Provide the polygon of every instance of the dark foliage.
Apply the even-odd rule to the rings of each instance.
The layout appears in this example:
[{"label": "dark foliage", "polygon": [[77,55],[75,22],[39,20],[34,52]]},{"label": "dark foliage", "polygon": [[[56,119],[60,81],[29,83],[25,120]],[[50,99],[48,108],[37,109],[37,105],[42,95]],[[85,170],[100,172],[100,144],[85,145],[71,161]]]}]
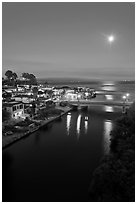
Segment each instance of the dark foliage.
[{"label": "dark foliage", "polygon": [[12,97],[12,93],[6,92],[5,91],[2,95],[3,98],[6,99],[10,99]]},{"label": "dark foliage", "polygon": [[33,87],[33,90],[32,88],[34,98],[36,99],[38,94],[38,88],[37,87]]},{"label": "dark foliage", "polygon": [[27,120],[18,122],[16,125],[18,126],[22,126],[26,127],[32,123],[32,120],[31,122],[28,118]]},{"label": "dark foliage", "polygon": [[29,79],[30,84],[32,85],[36,85],[37,83],[36,77],[32,74],[26,73],[22,73],[22,77],[23,77],[27,79]]},{"label": "dark foliage", "polygon": [[16,73],[14,73],[16,72],[12,73],[12,77],[15,81],[17,77],[18,77]]},{"label": "dark foliage", "polygon": [[11,70],[7,70],[5,73],[5,76],[9,79],[13,78],[12,77],[13,72]]},{"label": "dark foliage", "polygon": [[134,202],[135,200],[135,111],[134,104],[129,110],[127,114],[116,121],[116,125],[114,129],[111,134],[111,138],[110,154],[104,157],[99,167],[94,172],[89,192],[91,197],[92,202],[93,201],[100,202]]},{"label": "dark foliage", "polygon": [[7,110],[2,109],[2,122],[9,120],[11,117],[11,116],[10,112],[6,111]]},{"label": "dark foliage", "polygon": [[6,76],[8,80],[16,80],[17,76],[18,77],[16,73],[11,71],[12,70],[8,70],[5,72],[5,76]]},{"label": "dark foliage", "polygon": [[11,71],[12,70],[7,70],[9,71],[6,71],[5,75],[7,78],[8,79],[4,79],[2,82],[3,86],[4,85],[16,86],[17,84],[20,85],[37,85],[37,81],[35,76],[32,74],[26,73],[22,73],[22,77],[23,77],[27,80],[21,80],[16,78],[18,77],[16,73]]},{"label": "dark foliage", "polygon": [[45,109],[39,110],[37,118],[42,119],[49,118],[47,117],[57,116],[59,115],[64,111],[53,108],[49,108],[47,109],[46,107]]},{"label": "dark foliage", "polygon": [[66,101],[62,101],[61,103],[60,101],[60,106],[64,107],[67,106],[68,106],[68,102]]}]

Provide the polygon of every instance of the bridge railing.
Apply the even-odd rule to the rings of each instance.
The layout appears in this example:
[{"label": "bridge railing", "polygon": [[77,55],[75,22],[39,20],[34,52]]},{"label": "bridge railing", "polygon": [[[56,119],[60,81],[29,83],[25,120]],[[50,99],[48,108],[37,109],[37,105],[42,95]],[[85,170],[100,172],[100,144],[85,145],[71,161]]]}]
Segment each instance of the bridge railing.
[{"label": "bridge railing", "polygon": [[[107,101],[103,100],[105,101],[102,101],[98,100],[100,101],[94,100],[65,100],[66,101],[70,104],[73,105],[73,104],[76,105],[90,105],[88,106],[93,105],[108,105],[123,106],[130,106],[133,102],[130,101],[129,103],[129,101],[125,103],[121,100],[122,101]],[[61,101],[59,102],[63,101],[65,101],[63,100],[59,100]]]}]

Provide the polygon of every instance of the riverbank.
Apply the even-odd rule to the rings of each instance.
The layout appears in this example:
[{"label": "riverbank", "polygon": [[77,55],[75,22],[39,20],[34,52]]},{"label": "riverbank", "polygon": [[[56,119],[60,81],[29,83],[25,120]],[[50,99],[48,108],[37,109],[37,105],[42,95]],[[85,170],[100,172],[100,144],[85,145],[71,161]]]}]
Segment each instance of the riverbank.
[{"label": "riverbank", "polygon": [[58,119],[68,112],[72,110],[72,108],[68,107],[61,107],[57,106],[56,109],[64,111],[60,114],[60,115],[48,118],[47,120],[41,122],[41,124],[36,127],[35,127],[32,129],[22,133],[15,133],[12,135],[6,136],[2,135],[2,148],[6,148],[8,146],[21,139],[27,136],[28,136],[33,133],[40,129],[42,127]]},{"label": "riverbank", "polygon": [[109,154],[105,155],[102,159],[99,165],[95,170],[93,174],[89,191],[91,199],[90,202],[135,202],[135,104],[133,104],[128,111],[127,114],[122,116],[116,120],[115,128],[112,130],[111,135],[110,151]]}]

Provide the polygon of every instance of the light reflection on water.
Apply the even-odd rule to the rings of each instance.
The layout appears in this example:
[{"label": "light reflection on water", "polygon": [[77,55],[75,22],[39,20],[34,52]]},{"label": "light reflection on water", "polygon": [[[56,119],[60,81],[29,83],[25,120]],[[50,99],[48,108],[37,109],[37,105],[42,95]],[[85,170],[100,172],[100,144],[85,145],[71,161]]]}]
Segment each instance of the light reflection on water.
[{"label": "light reflection on water", "polygon": [[111,120],[105,120],[104,123],[104,150],[105,154],[108,154],[110,150],[110,134],[112,130],[113,126],[113,124]]},{"label": "light reflection on water", "polygon": [[113,100],[114,99],[113,95],[105,95],[106,99],[109,100]]},{"label": "light reflection on water", "polygon": [[[3,151],[3,163],[2,167],[3,176],[2,180],[3,184],[3,202],[23,202],[27,201],[52,202],[65,202],[84,202],[88,201],[87,193],[89,186],[89,179],[95,169],[99,164],[100,160],[105,153],[109,152],[110,137],[110,133],[113,128],[114,120],[117,115],[113,113],[121,113],[121,108],[117,109],[107,105],[105,108],[95,106],[88,109],[88,113],[75,111],[63,116],[60,122],[56,121],[45,128],[23,139],[12,145]],[[81,136],[80,140],[76,141],[76,135]],[[71,137],[66,137],[71,133]],[[86,120],[86,116],[88,116],[88,120]],[[124,89],[127,92],[126,86]]]},{"label": "light reflection on water", "polygon": [[[76,127],[76,131],[78,138],[78,140],[82,129],[84,128],[84,133],[87,134],[88,128],[88,120],[89,120],[88,116],[86,116],[82,117],[81,113],[79,116],[78,114],[76,125],[75,129]],[[69,114],[66,116],[66,123],[67,135],[71,134],[70,133],[71,125],[72,116],[71,113],[67,113]],[[84,119],[84,123],[83,125],[82,119]],[[74,127],[75,122],[73,125]]]},{"label": "light reflection on water", "polygon": [[111,106],[104,106],[104,111],[107,112],[114,112],[114,108]]},{"label": "light reflection on water", "polygon": [[88,126],[88,121],[85,120],[85,134],[87,134]]},{"label": "light reflection on water", "polygon": [[101,84],[105,86],[114,86],[115,84],[115,82],[113,81],[105,81]]},{"label": "light reflection on water", "polygon": [[71,119],[71,113],[68,113],[67,118],[67,133],[69,136],[70,131]]},{"label": "light reflection on water", "polygon": [[106,91],[116,91],[116,87],[111,85],[103,85],[103,87],[101,87],[101,90]]},{"label": "light reflection on water", "polygon": [[81,115],[82,114],[78,115],[77,122],[77,127],[76,127],[78,139],[79,139],[80,131],[81,119]]}]

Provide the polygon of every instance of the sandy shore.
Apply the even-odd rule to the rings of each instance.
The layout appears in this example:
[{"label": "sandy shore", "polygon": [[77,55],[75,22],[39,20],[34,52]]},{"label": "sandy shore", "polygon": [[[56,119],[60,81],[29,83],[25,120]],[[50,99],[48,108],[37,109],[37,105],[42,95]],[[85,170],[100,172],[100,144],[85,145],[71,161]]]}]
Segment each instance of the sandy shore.
[{"label": "sandy shore", "polygon": [[56,109],[59,109],[64,111],[64,112],[60,114],[62,115],[52,117],[44,121],[42,121],[41,125],[40,125],[36,127],[30,131],[29,131],[22,133],[16,133],[12,135],[8,136],[4,136],[3,134],[2,139],[2,148],[4,148],[21,139],[22,138],[23,138],[29,135],[38,130],[40,130],[38,129],[46,125],[51,122],[56,120],[68,112],[72,110],[72,108],[68,107],[56,107]]}]

